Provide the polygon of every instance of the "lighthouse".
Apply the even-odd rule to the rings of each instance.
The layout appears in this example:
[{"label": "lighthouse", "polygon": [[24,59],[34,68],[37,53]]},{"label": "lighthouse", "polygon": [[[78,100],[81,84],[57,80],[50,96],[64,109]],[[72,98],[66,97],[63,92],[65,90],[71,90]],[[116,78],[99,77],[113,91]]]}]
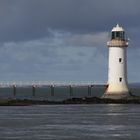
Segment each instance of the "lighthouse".
[{"label": "lighthouse", "polygon": [[111,32],[111,36],[110,41],[107,42],[107,45],[109,49],[109,53],[108,68],[108,82],[106,90],[103,96],[103,98],[120,99],[126,98],[130,96],[129,93],[127,78],[127,53],[128,41],[125,36],[125,32],[123,28],[117,24],[112,30]]}]

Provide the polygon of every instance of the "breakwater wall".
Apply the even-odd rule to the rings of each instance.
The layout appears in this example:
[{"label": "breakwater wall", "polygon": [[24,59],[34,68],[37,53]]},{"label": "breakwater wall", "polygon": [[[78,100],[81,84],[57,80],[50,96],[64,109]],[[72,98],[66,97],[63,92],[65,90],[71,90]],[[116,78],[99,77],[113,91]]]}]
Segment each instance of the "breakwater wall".
[{"label": "breakwater wall", "polygon": [[[58,101],[60,101],[73,98],[77,98],[92,97],[101,97],[103,94],[106,88],[106,85],[42,85],[44,86],[38,85],[28,85],[24,86],[16,85],[11,85],[9,86],[1,86],[0,89],[0,99],[22,99],[39,100]],[[132,86],[131,91],[134,95],[136,95],[140,96],[140,88],[133,88]]]}]

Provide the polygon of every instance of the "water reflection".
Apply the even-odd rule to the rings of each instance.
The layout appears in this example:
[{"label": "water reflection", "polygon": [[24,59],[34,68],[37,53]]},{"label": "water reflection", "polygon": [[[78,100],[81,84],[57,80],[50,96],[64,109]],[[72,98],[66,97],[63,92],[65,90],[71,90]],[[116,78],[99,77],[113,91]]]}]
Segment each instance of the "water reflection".
[{"label": "water reflection", "polygon": [[140,120],[139,118],[140,114],[139,105],[121,105],[117,104],[117,105],[112,104],[108,105],[97,105],[49,105],[39,106],[17,107],[0,107],[1,112],[0,119],[0,139],[14,139],[12,140],[26,139],[43,140],[41,139],[54,140],[83,140],[87,139],[89,140],[98,139],[102,139],[106,140],[111,139],[139,139],[140,135],[139,133],[140,129]]}]

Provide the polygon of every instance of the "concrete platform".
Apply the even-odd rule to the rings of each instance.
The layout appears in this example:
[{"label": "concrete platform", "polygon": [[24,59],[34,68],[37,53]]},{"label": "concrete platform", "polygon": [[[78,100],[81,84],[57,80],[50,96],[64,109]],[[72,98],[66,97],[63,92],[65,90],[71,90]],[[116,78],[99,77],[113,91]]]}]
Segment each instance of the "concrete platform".
[{"label": "concrete platform", "polygon": [[105,99],[126,99],[132,97],[131,93],[104,93],[102,97],[100,98]]}]

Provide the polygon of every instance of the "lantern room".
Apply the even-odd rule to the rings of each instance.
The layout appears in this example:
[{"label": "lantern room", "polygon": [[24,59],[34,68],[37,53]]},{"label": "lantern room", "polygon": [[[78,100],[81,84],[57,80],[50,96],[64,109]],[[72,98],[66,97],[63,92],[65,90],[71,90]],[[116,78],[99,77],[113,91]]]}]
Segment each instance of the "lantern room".
[{"label": "lantern room", "polygon": [[125,34],[124,29],[117,24],[116,27],[113,28],[111,34],[111,39],[120,40],[125,40]]}]

